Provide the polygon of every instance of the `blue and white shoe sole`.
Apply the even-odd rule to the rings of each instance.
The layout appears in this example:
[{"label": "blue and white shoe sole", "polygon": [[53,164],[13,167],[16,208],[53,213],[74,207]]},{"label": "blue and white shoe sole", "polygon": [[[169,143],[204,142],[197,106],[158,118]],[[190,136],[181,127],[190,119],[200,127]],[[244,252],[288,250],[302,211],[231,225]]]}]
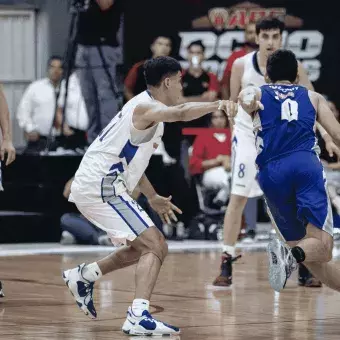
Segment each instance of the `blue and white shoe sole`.
[{"label": "blue and white shoe sole", "polygon": [[149,331],[144,329],[144,328],[133,325],[127,320],[126,320],[122,328],[123,333],[130,336],[155,336],[160,337],[164,336],[166,337],[180,335],[180,331],[178,332],[161,333],[156,331]]},{"label": "blue and white shoe sole", "polygon": [[77,284],[74,284],[70,282],[67,277],[69,271],[64,271],[63,274],[63,279],[71,294],[75,300],[77,305],[78,305],[79,309],[83,311],[83,313],[91,319],[96,319],[89,311],[85,304],[77,300],[81,298],[80,297],[78,293],[78,289]]}]

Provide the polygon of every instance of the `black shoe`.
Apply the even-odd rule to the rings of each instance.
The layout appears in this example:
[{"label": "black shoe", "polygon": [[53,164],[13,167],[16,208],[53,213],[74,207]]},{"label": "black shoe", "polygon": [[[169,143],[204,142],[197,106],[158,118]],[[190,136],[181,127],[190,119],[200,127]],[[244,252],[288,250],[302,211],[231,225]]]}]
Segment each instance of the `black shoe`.
[{"label": "black shoe", "polygon": [[247,231],[245,235],[242,239],[242,243],[252,243],[254,242],[256,237],[256,233],[255,230],[251,230]]},{"label": "black shoe", "polygon": [[5,297],[3,290],[3,287],[1,281],[0,282],[0,298]]},{"label": "black shoe", "polygon": [[312,274],[304,265],[300,263],[299,265],[298,278],[298,284],[299,286],[312,287],[322,287],[322,283],[312,275]]},{"label": "black shoe", "polygon": [[213,285],[216,286],[221,286],[228,287],[232,285],[232,263],[242,256],[240,255],[236,256],[238,257],[233,257],[225,251],[222,255],[222,260],[220,269],[221,271],[220,275],[214,280]]}]

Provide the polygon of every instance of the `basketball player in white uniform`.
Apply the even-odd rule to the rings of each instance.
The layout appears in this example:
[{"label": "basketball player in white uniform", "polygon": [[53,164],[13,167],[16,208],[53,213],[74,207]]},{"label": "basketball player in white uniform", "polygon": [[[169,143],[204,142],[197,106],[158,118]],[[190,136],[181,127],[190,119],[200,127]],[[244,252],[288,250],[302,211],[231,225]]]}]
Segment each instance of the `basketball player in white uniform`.
[{"label": "basketball player in white uniform", "polygon": [[[11,129],[10,116],[6,99],[3,92],[1,85],[0,86],[0,124],[2,136],[2,140],[0,142],[0,155],[1,161],[5,161],[5,156],[7,153],[6,166],[10,164],[15,160],[16,152],[12,142],[12,133]],[[0,297],[4,297],[3,286],[0,280]],[[3,190],[2,184],[1,167],[1,162],[0,164],[0,190]]]},{"label": "basketball player in white uniform", "polygon": [[[221,273],[215,280],[213,284],[217,286],[230,286],[232,283],[232,263],[235,259],[235,245],[237,241],[241,226],[242,214],[248,198],[261,196],[262,192],[257,182],[256,177],[257,172],[255,164],[257,153],[255,145],[255,139],[253,131],[253,124],[250,116],[239,106],[237,115],[234,120],[232,147],[232,182],[231,195],[224,222],[224,242],[221,269]],[[282,43],[282,33],[284,29],[284,24],[279,19],[273,18],[266,18],[256,23],[256,41],[259,46],[259,50],[250,53],[236,60],[232,68],[231,81],[231,94],[230,99],[237,102],[240,91],[247,86],[252,85],[260,87],[265,84],[264,75],[268,56],[276,50],[280,48]],[[305,86],[311,90],[314,90],[300,62],[299,64],[299,76],[300,84]],[[323,136],[328,143],[328,150],[334,149],[334,151],[338,150],[325,130],[321,128]]]},{"label": "basketball player in white uniform", "polygon": [[171,197],[162,197],[158,195],[144,174],[151,156],[161,140],[163,132],[163,122],[189,121],[219,109],[225,110],[227,114],[235,114],[238,105],[228,101],[218,101],[210,103],[188,103],[176,106],[167,106],[177,103],[181,95],[182,89],[180,64],[174,59],[169,57],[158,57],[145,62],[145,77],[148,90],[130,100],[102,132],[88,149],[82,160],[71,187],[70,201],[75,202],[80,212],[91,222],[108,233],[114,244],[123,246],[102,260],[87,265],[82,264],[75,268],[64,272],[63,277],[78,305],[90,318],[96,318],[97,314],[93,302],[93,284],[102,276],[115,270],[137,264],[135,298],[127,313],[127,317],[122,329],[124,333],[132,335],[164,335],[179,334],[179,329],[156,320],[149,313],[149,301],[161,267],[168,250],[164,237],[141,207],[129,196],[136,187],[145,195],[153,209],[161,216],[162,220],[169,223],[170,219],[176,220],[175,212],[182,213],[179,209],[171,203]]}]

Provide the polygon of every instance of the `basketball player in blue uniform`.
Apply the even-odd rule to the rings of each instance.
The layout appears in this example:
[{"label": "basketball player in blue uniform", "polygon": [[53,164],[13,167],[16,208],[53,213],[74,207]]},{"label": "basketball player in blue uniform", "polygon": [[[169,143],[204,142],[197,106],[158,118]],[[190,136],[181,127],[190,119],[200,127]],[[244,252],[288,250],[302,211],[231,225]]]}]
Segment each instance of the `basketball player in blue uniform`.
[{"label": "basketball player in blue uniform", "polygon": [[[2,135],[2,140],[0,140],[0,155],[1,161],[5,161],[5,155],[7,153],[6,166],[12,163],[15,159],[16,152],[12,142],[12,133],[11,129],[10,116],[6,99],[2,89],[0,85],[0,124]],[[0,191],[4,190],[3,189],[2,184],[1,167],[1,163],[0,165]],[[4,297],[1,280],[0,282],[0,297]]]},{"label": "basketball player in blue uniform", "polygon": [[258,169],[258,180],[267,202],[268,210],[280,238],[272,241],[268,244],[269,267],[269,280],[273,290],[280,291],[285,287],[287,279],[296,268],[298,263],[302,263],[319,279],[330,288],[340,291],[340,270],[331,262],[333,245],[333,226],[332,211],[328,195],[323,167],[318,156],[317,140],[315,134],[315,126],[317,121],[323,126],[339,147],[340,143],[340,125],[336,120],[323,96],[302,86],[297,85],[298,64],[294,54],[287,50],[277,50],[268,59],[266,70],[266,80],[268,84],[260,87],[247,87],[239,94],[239,101],[244,110],[252,116],[258,154],[256,161]]}]

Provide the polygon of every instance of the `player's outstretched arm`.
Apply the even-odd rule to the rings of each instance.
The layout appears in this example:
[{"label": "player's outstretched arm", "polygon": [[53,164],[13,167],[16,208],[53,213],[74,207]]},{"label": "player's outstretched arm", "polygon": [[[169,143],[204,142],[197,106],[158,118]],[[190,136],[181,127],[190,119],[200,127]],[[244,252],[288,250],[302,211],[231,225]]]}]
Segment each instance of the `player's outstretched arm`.
[{"label": "player's outstretched arm", "polygon": [[261,89],[258,87],[253,86],[249,86],[247,87],[241,91],[238,97],[239,104],[240,104],[244,111],[251,115],[258,110],[261,109],[263,110],[264,108],[263,104],[260,102],[262,94]]},{"label": "player's outstretched arm", "polygon": [[218,101],[205,103],[195,102],[187,103],[175,106],[169,107],[161,103],[141,103],[134,109],[133,120],[134,126],[138,129],[145,129],[154,123],[165,122],[190,121],[199,118],[209,113],[220,109],[224,110],[227,114],[233,115],[234,103],[233,102],[220,100]]},{"label": "player's outstretched arm", "polygon": [[313,97],[317,100],[317,116],[318,114],[317,120],[328,133],[331,137],[335,143],[336,145],[340,147],[340,125],[339,123],[334,116],[334,115],[330,109],[325,98],[320,94],[315,92],[313,92],[309,95]]},{"label": "player's outstretched arm", "polygon": [[2,162],[5,158],[5,154],[7,153],[6,165],[8,165],[15,160],[16,152],[14,147],[12,143],[12,133],[10,120],[10,116],[6,99],[3,92],[2,88],[0,86],[0,122],[3,139],[0,149],[0,154]]}]

